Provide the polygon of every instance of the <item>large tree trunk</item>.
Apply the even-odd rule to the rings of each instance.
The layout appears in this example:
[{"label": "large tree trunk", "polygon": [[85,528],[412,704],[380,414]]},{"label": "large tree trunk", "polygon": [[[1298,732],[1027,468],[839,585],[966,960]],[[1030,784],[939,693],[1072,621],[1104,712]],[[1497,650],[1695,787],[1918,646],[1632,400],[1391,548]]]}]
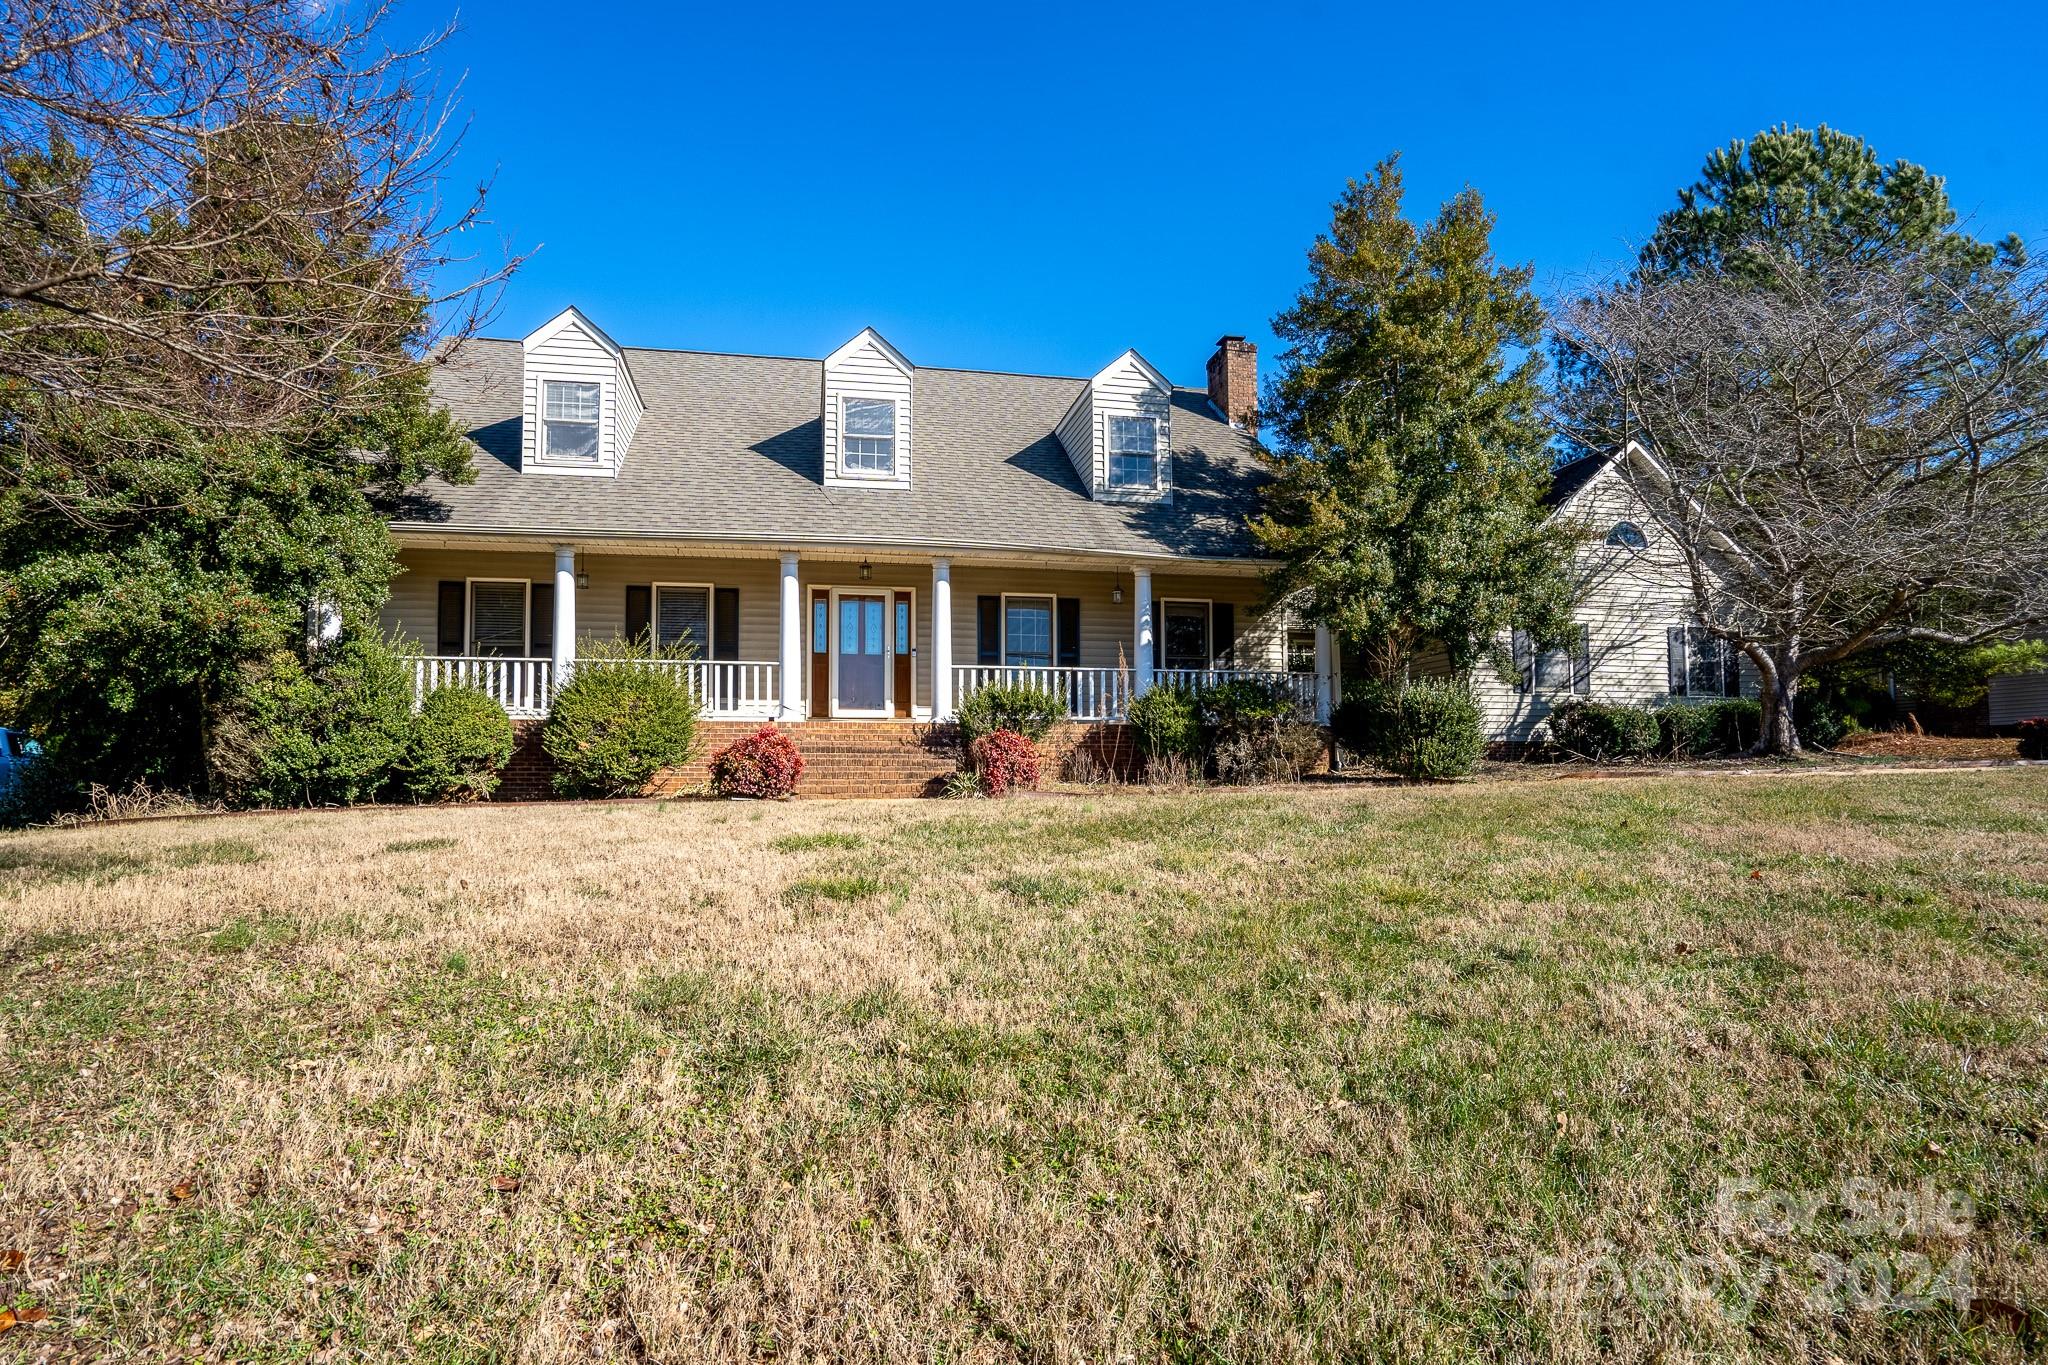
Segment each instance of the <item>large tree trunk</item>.
[{"label": "large tree trunk", "polygon": [[1795,722],[1795,702],[1801,678],[1787,652],[1777,652],[1765,657],[1759,668],[1761,686],[1762,722],[1758,739],[1750,752],[1757,756],[1799,757],[1801,749]]}]

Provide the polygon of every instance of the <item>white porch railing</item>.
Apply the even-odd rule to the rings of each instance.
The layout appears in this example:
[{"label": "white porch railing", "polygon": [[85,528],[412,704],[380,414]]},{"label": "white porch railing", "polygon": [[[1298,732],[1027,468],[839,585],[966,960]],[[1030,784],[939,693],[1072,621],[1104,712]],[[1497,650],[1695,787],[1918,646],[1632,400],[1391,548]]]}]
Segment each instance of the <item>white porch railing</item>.
[{"label": "white porch railing", "polygon": [[[438,686],[463,685],[481,688],[516,718],[546,716],[557,683],[551,659],[468,656],[420,656],[409,660],[416,703]],[[685,685],[699,698],[704,714],[716,718],[771,718],[779,708],[779,664],[755,661],[643,660],[636,665],[682,673]]]},{"label": "white porch railing", "polygon": [[780,665],[776,662],[755,661],[646,659],[634,661],[637,666],[681,674],[685,685],[700,699],[705,715],[717,718],[771,718],[777,713],[780,699]]},{"label": "white porch railing", "polygon": [[1289,694],[1296,707],[1306,715],[1313,717],[1318,709],[1318,675],[1269,670],[1229,669],[1161,669],[1155,675],[1155,685],[1179,687],[1207,687],[1227,682],[1244,680],[1260,682]]},{"label": "white porch railing", "polygon": [[[1066,700],[1070,718],[1079,721],[1121,720],[1126,715],[1134,681],[1128,669],[1061,667],[972,665],[953,668],[955,704],[983,687],[997,684],[1034,686],[1055,692]],[[1168,687],[1199,687],[1240,680],[1256,681],[1285,691],[1305,718],[1316,716],[1319,707],[1318,676],[1273,670],[1225,669],[1175,669],[1157,671],[1154,685]]]},{"label": "white porch railing", "polygon": [[466,656],[423,656],[410,659],[415,705],[434,689],[445,686],[470,686],[483,690],[515,717],[545,716],[554,688],[552,660],[545,658]]},{"label": "white porch railing", "polygon": [[1127,670],[1108,668],[970,665],[953,668],[953,691],[956,702],[989,685],[1023,685],[1049,690],[1064,698],[1071,719],[1083,721],[1120,720],[1128,704],[1131,679]]}]

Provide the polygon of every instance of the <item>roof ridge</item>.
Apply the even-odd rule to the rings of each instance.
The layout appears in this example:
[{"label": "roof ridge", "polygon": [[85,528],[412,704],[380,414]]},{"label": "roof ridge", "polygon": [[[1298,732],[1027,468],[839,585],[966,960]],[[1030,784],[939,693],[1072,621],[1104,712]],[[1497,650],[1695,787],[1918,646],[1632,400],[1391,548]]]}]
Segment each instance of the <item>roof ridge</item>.
[{"label": "roof ridge", "polygon": [[[758,353],[676,346],[651,346],[620,343],[623,351],[740,359],[782,361],[820,365],[824,364],[824,357],[797,356],[771,353]],[[978,374],[1009,378],[1054,380],[1062,382],[1087,383],[1091,377],[1030,371],[1009,371],[986,367],[912,364],[915,370],[949,373]],[[524,344],[520,338],[476,336],[466,340],[518,346]]]}]

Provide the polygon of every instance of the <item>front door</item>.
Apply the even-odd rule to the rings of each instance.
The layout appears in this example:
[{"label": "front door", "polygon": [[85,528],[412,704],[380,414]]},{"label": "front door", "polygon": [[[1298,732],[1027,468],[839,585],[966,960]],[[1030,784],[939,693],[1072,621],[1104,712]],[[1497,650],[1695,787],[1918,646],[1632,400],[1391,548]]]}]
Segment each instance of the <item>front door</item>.
[{"label": "front door", "polygon": [[891,668],[888,594],[844,592],[837,594],[833,663],[835,716],[888,716],[891,712]]}]

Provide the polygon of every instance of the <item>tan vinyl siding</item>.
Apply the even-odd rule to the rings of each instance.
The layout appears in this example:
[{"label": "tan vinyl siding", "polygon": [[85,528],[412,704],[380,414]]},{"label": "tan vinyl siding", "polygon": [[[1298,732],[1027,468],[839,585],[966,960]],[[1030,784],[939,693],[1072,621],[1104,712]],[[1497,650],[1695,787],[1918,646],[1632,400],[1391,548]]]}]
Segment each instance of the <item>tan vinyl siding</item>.
[{"label": "tan vinyl siding", "polygon": [[[1575,618],[1587,627],[1590,658],[1590,699],[1612,703],[1651,706],[1669,702],[1668,629],[1696,621],[1689,574],[1671,543],[1643,513],[1624,482],[1609,470],[1595,477],[1564,510],[1563,517],[1583,528],[1586,538],[1575,559],[1584,594]],[[1490,739],[1521,742],[1533,738],[1556,704],[1574,695],[1569,688],[1543,693],[1520,691],[1514,679],[1502,679],[1494,666],[1482,660],[1469,678]],[[1646,548],[1636,552],[1604,544],[1611,529],[1622,520],[1633,522],[1647,538]],[[1418,658],[1416,671],[1428,677],[1449,673],[1447,655],[1438,647]],[[1742,666],[1743,695],[1756,695],[1755,670],[1745,661]]]}]

